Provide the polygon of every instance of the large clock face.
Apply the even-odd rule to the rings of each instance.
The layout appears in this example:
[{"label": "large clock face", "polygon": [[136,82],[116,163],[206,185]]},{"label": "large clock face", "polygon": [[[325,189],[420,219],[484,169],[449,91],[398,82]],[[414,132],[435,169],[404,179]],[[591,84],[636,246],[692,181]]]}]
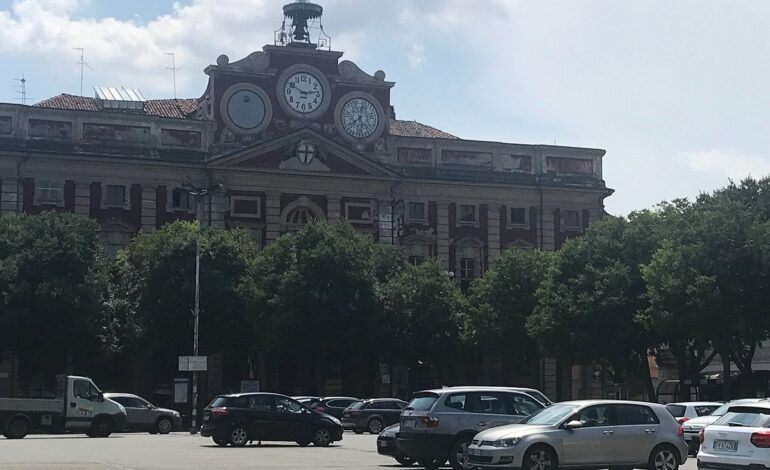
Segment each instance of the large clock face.
[{"label": "large clock face", "polygon": [[324,90],[323,86],[317,77],[310,73],[302,71],[290,75],[284,84],[284,88],[283,97],[287,105],[294,111],[301,114],[310,114],[319,109],[324,101]]},{"label": "large clock face", "polygon": [[228,99],[226,107],[228,116],[234,125],[242,129],[247,130],[251,130],[257,128],[264,122],[267,112],[265,103],[260,95],[254,91],[249,89],[244,89],[235,92]]},{"label": "large clock face", "polygon": [[379,118],[378,113],[375,107],[369,100],[362,98],[353,98],[345,103],[341,109],[339,118],[343,128],[350,136],[359,139],[364,139],[370,137],[376,132],[379,122]]}]

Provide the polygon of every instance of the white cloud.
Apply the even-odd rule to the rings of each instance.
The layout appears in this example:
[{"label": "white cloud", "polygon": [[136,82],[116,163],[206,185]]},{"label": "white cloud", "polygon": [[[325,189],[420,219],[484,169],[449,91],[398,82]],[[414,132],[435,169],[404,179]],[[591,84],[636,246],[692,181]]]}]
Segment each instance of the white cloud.
[{"label": "white cloud", "polygon": [[412,43],[408,57],[410,66],[414,68],[418,67],[424,63],[425,59],[425,46],[419,42],[416,41]]},{"label": "white cloud", "polygon": [[758,155],[748,155],[720,149],[713,149],[711,150],[706,150],[686,152],[682,153],[681,157],[685,162],[688,167],[697,172],[714,173],[726,176],[734,180],[740,180],[749,176],[757,178],[761,178],[770,174],[770,159],[762,157]]}]

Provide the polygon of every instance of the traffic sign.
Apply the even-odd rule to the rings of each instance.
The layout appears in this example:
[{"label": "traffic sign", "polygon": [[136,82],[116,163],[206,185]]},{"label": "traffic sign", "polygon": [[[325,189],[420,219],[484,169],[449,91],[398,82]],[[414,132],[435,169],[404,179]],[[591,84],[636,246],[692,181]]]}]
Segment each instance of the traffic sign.
[{"label": "traffic sign", "polygon": [[203,372],[207,371],[207,364],[208,356],[179,356],[179,371],[186,372]]}]

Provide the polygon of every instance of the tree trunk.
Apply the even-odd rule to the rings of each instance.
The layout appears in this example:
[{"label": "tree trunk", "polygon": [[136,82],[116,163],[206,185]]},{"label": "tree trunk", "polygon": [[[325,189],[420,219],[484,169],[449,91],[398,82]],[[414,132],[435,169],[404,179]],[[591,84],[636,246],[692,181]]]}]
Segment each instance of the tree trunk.
[{"label": "tree trunk", "polygon": [[640,367],[641,377],[644,382],[645,392],[647,396],[647,400],[656,403],[657,401],[657,396],[656,391],[653,385],[649,364],[648,360],[643,360]]},{"label": "tree trunk", "polygon": [[731,366],[730,368],[731,363],[729,355],[725,354],[719,354],[722,362],[723,388],[723,400],[728,401],[731,399],[731,386],[730,382]]}]

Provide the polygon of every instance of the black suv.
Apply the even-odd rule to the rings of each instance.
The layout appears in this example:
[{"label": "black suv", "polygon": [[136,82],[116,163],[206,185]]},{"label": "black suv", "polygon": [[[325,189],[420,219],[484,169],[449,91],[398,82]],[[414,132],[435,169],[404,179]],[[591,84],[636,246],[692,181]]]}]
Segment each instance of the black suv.
[{"label": "black suv", "polygon": [[386,427],[399,422],[400,414],[407,405],[404,401],[396,399],[372,399],[356,402],[344,410],[341,419],[344,428],[354,430],[358,435],[366,431],[372,434],[378,434]]},{"label": "black suv", "polygon": [[316,446],[324,447],[342,439],[343,431],[340,421],[333,417],[309,409],[289,397],[277,394],[265,393],[247,393],[217,396],[203,411],[203,424],[200,434],[205,437],[212,437],[215,443],[221,446],[231,445],[235,447],[241,447],[253,441],[283,441],[296,442],[301,446],[306,446],[312,443]]}]

